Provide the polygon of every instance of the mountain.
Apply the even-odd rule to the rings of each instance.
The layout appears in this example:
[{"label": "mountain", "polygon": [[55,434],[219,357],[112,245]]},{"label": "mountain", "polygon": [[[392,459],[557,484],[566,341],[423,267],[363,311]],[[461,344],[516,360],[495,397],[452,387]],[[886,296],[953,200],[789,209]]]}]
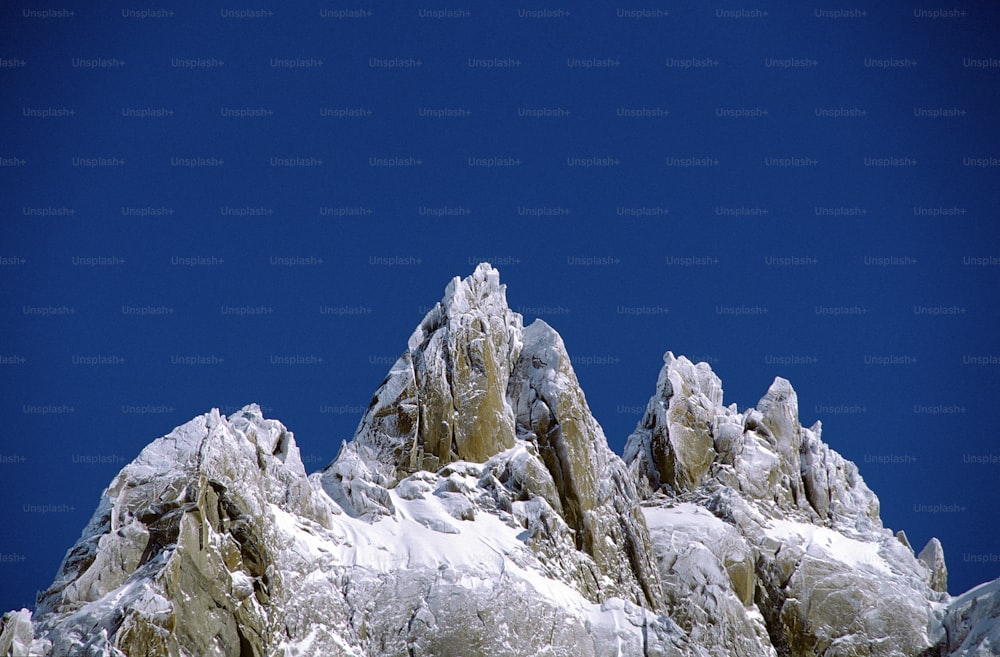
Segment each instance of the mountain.
[{"label": "mountain", "polygon": [[752,410],[723,405],[721,383],[708,366],[667,353],[653,395],[621,458],[613,453],[582,392],[561,336],[539,319],[524,328],[522,317],[510,310],[497,271],[483,263],[464,281],[456,277],[421,323],[372,399],[354,437],[322,471],[307,475],[293,434],[252,404],[227,417],[212,409],[150,444],[110,482],[92,518],[34,609],[6,613],[0,633],[0,655],[263,656],[677,655],[982,656],[1000,652],[1000,579],[952,599],[947,591],[943,548],[935,538],[917,555],[903,535],[882,527],[877,499],[855,468],[821,440],[821,426],[801,427],[794,388],[779,377]]}]

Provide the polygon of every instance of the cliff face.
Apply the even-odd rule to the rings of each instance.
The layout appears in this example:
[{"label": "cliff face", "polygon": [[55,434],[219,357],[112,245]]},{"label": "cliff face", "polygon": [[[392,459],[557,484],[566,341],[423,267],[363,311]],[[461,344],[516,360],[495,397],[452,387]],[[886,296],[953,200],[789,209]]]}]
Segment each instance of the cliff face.
[{"label": "cliff face", "polygon": [[375,394],[354,436],[323,471],[307,476],[292,433],[253,404],[228,417],[209,411],[152,443],[109,484],[93,517],[34,611],[8,612],[0,630],[0,655],[324,655],[567,655],[867,655],[988,655],[1000,644],[995,582],[953,600],[945,592],[945,554],[935,538],[916,556],[904,538],[882,527],[877,500],[853,466],[821,441],[821,426],[801,427],[795,391],[786,380],[776,379],[754,410],[722,406],[722,384],[709,367],[668,353],[645,415],[629,439],[623,460],[612,452],[585,399],[560,336],[541,320],[525,326],[509,308],[496,270],[481,264],[469,278],[452,280],[441,302],[429,312]]},{"label": "cliff face", "polygon": [[581,590],[592,599],[603,600],[610,596],[623,597],[653,609],[660,606],[661,592],[645,519],[639,508],[639,495],[623,461],[610,450],[601,427],[593,417],[578,383],[562,340],[552,328],[539,319],[524,331],[524,347],[508,386],[512,406],[516,409],[518,439],[535,446],[559,496],[559,513],[571,530],[577,550],[591,557],[596,567],[594,581],[581,582]]}]

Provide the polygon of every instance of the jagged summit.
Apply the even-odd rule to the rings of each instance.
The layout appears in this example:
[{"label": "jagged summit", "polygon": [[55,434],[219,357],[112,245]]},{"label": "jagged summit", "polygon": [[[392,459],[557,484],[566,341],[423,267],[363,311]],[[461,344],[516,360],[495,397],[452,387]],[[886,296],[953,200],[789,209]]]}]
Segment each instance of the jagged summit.
[{"label": "jagged summit", "polygon": [[427,335],[448,319],[475,314],[481,317],[498,318],[505,324],[511,324],[516,317],[520,326],[520,315],[511,311],[506,301],[506,285],[500,283],[499,272],[486,262],[479,264],[471,275],[463,279],[457,276],[452,279],[446,287],[443,297],[427,314],[410,339],[409,346],[411,350],[419,347]]},{"label": "jagged summit", "polygon": [[800,424],[797,394],[789,381],[777,376],[755,408],[740,413],[735,405],[724,406],[721,382],[706,363],[695,363],[667,352],[654,394],[647,405],[646,412],[625,446],[625,459],[644,485],[646,495],[659,491],[675,496],[709,485],[726,485],[750,499],[805,521],[823,523],[861,532],[881,529],[878,500],[859,475],[856,466],[834,452],[821,440],[822,426],[820,420],[807,429]]},{"label": "jagged summit", "polygon": [[[676,572],[661,572],[666,591],[678,591],[718,574],[714,565],[701,563],[689,546],[701,544],[729,576],[715,579],[712,596],[722,602],[713,610],[706,610],[698,598],[668,595],[672,617],[728,628],[737,636],[754,636],[754,625],[741,616],[737,602],[753,606],[763,617],[769,639],[750,649],[748,654],[767,654],[768,643],[781,654],[917,655],[932,649],[936,631],[927,618],[940,602],[946,570],[940,543],[934,538],[916,559],[910,546],[882,526],[877,497],[865,484],[854,464],[844,459],[821,440],[822,423],[806,428],[800,424],[797,394],[788,380],[777,377],[755,407],[740,413],[735,405],[724,406],[721,382],[708,365],[667,353],[647,410],[626,444],[625,459],[648,501],[647,515],[659,561],[690,564]],[[698,513],[708,509],[722,524],[708,531]],[[700,642],[726,650],[717,633],[705,633]],[[871,636],[891,634],[893,645],[871,647]],[[668,530],[672,541],[661,540]],[[661,524],[665,515],[673,523]]]},{"label": "jagged summit", "polygon": [[240,656],[407,657],[657,655],[675,657],[849,657],[987,657],[1000,645],[1000,584],[985,584],[956,599],[947,595],[944,551],[935,538],[916,556],[905,536],[882,527],[877,499],[853,465],[821,440],[822,425],[801,426],[796,393],[788,381],[776,378],[754,409],[723,405],[722,383],[709,366],[668,352],[644,415],[628,440],[624,460],[613,453],[583,394],[561,336],[541,319],[524,328],[521,316],[510,310],[497,271],[484,262],[468,278],[451,280],[442,299],[424,318],[373,397],[353,437],[322,472],[306,475],[293,434],[252,404],[227,417],[212,409],[151,443],[111,481],[88,525],[33,612],[6,613],[0,628],[0,657]]},{"label": "jagged summit", "polygon": [[443,299],[430,310],[409,339],[407,351],[397,360],[371,402],[354,436],[359,455],[379,477],[379,483],[387,486],[417,470],[435,471],[446,464],[458,460],[484,461],[497,452],[512,447],[515,438],[513,412],[505,397],[508,380],[521,351],[522,317],[508,308],[504,288],[499,282],[499,273],[484,262],[467,279],[454,278],[447,287]]},{"label": "jagged summit", "polygon": [[[435,472],[454,462],[482,463],[521,444],[530,451],[525,460],[508,461],[504,468],[521,467],[517,480],[529,475],[537,489],[554,490],[557,496],[535,498],[548,504],[537,521],[546,526],[532,541],[536,551],[560,562],[561,577],[595,602],[618,595],[652,608],[657,605],[659,587],[644,521],[638,510],[638,495],[621,459],[610,450],[604,433],[588,407],[560,335],[541,319],[524,329],[521,315],[510,310],[498,272],[484,262],[466,280],[452,279],[441,301],[430,310],[408,341],[408,349],[394,365],[373,398],[355,436],[320,476],[325,491],[357,515],[394,516],[387,491],[419,471]],[[578,551],[560,555],[566,541]],[[518,492],[531,498],[533,490]]]}]

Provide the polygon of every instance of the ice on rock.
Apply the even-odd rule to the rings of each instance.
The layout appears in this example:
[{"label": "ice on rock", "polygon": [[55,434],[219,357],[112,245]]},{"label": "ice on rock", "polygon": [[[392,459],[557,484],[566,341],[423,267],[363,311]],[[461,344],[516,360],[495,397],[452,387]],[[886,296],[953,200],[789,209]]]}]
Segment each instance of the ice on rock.
[{"label": "ice on rock", "polygon": [[703,507],[688,502],[671,506],[649,506],[645,510],[660,571],[668,613],[698,645],[714,656],[743,655],[772,656],[776,653],[771,646],[763,620],[754,603],[755,584],[754,567],[755,551],[735,527],[724,522]]},{"label": "ice on rock", "polygon": [[[33,637],[32,614],[27,608],[21,610],[7,612],[0,621],[0,655],[28,655],[32,650]],[[38,645],[39,650],[44,649]]]},{"label": "ice on rock", "polygon": [[939,634],[943,654],[953,657],[995,657],[1000,651],[1000,579],[979,586],[954,599],[946,608]]},{"label": "ice on rock", "polygon": [[323,491],[347,513],[352,516],[372,519],[381,516],[394,516],[395,510],[388,489],[379,483],[386,481],[368,466],[374,461],[362,457],[359,452],[365,452],[365,447],[355,443],[343,443],[337,458],[319,475],[319,481]]}]

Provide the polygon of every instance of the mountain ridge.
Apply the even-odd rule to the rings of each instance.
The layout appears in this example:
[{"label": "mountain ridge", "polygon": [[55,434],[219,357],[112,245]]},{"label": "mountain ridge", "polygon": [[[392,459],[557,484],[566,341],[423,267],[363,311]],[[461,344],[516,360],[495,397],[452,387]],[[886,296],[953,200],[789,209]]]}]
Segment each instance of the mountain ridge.
[{"label": "mountain ridge", "polygon": [[4,615],[0,655],[131,654],[310,655],[627,654],[700,655],[988,655],[999,646],[997,587],[987,584],[954,599],[947,595],[943,548],[935,538],[916,556],[905,539],[882,527],[877,500],[854,467],[821,440],[822,424],[802,428],[792,384],[777,377],[755,409],[722,406],[722,383],[708,366],[666,353],[655,391],[621,458],[613,452],[586,401],[560,335],[539,319],[527,327],[509,307],[497,271],[484,262],[467,279],[454,278],[417,328],[370,402],[353,438],[321,472],[306,474],[293,434],[252,404],[226,418],[213,409],[150,444],[111,481],[94,516],[35,608]]}]

